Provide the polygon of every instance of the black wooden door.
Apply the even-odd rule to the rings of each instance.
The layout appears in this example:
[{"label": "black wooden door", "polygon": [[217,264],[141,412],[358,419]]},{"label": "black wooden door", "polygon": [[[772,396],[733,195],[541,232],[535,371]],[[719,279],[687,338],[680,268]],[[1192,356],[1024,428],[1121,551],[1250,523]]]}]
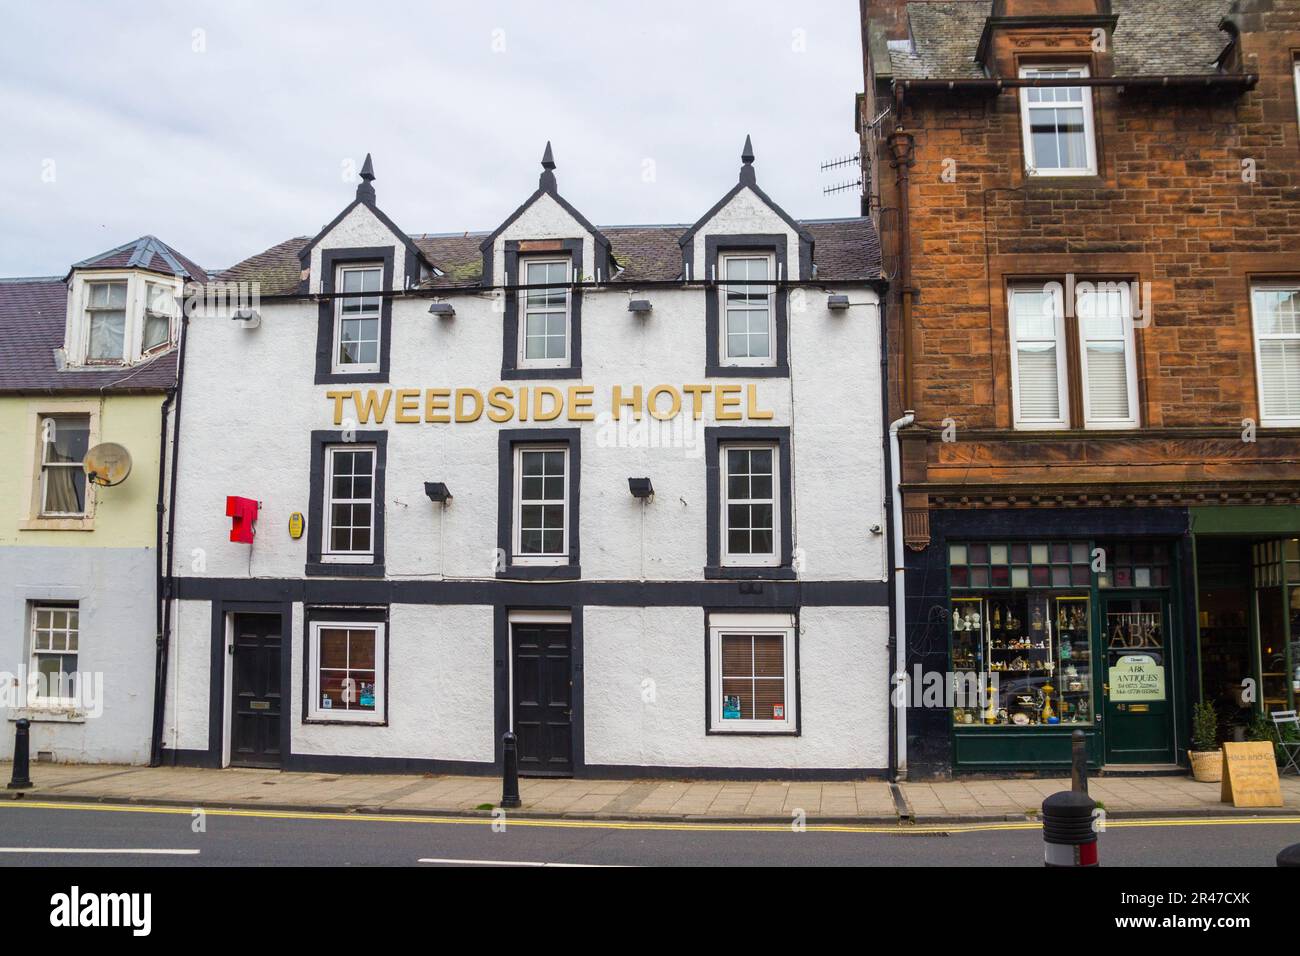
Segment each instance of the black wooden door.
[{"label": "black wooden door", "polygon": [[513,659],[513,725],[517,740],[519,770],[521,774],[563,776],[573,772],[570,624],[518,624],[512,627]]},{"label": "black wooden door", "polygon": [[281,763],[281,623],[279,615],[263,614],[240,614],[235,616],[232,668],[231,764],[240,766],[279,767]]}]

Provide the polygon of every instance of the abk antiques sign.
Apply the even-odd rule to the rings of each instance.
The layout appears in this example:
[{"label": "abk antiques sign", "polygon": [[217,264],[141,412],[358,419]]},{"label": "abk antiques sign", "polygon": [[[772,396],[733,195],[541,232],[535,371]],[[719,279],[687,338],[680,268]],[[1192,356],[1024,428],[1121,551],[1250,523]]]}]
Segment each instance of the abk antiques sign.
[{"label": "abk antiques sign", "polygon": [[1156,664],[1154,657],[1144,654],[1123,656],[1109,668],[1108,678],[1110,699],[1112,703],[1122,703],[1142,701],[1164,701],[1166,696],[1164,666]]}]

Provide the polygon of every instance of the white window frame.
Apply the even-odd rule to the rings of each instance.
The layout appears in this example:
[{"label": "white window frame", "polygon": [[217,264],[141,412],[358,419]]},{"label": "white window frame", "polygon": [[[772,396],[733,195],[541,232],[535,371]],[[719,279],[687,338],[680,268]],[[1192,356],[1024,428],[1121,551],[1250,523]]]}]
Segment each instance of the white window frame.
[{"label": "white window frame", "polygon": [[[143,311],[140,328],[140,352],[142,357],[164,353],[173,346],[176,336],[176,315],[174,311],[160,312],[150,308],[153,301],[153,290],[156,289],[171,293],[173,304],[175,291],[171,285],[145,279]],[[144,339],[150,317],[166,318],[168,325],[167,337],[160,343],[153,346],[146,346]]]},{"label": "white window frame", "polygon": [[[377,494],[376,473],[379,452],[377,445],[361,443],[346,443],[326,446],[324,460],[324,487],[321,521],[323,539],[321,543],[321,563],[352,564],[373,564],[376,559],[375,547]],[[336,453],[349,453],[367,450],[371,455],[370,483],[371,493],[368,502],[370,506],[370,548],[366,551],[339,551],[332,548],[332,508],[334,504],[355,504],[366,503],[366,498],[334,498],[334,457]]]},{"label": "white window frame", "polygon": [[[82,462],[53,463],[45,460],[49,444],[46,440],[46,421],[61,418],[85,418],[87,432],[87,451],[93,447],[94,429],[94,421],[88,412],[73,412],[53,412],[41,416],[38,428],[38,437],[39,447],[37,461],[39,472],[37,476],[37,517],[44,519],[84,519],[92,513],[91,495],[93,486],[87,477],[85,482],[82,511],[73,512],[50,511],[45,509],[47,488],[47,469],[85,470]],[[58,425],[51,424],[57,430]]]},{"label": "white window frame", "polygon": [[[565,300],[563,310],[565,333],[564,340],[565,344],[564,355],[558,358],[529,358],[526,354],[528,313],[553,315],[561,312],[550,307],[532,310],[528,308],[528,290],[522,287],[517,293],[518,317],[517,368],[569,368],[572,364],[572,294],[569,288],[564,289]],[[529,266],[562,264],[565,271],[565,282],[572,283],[572,260],[565,256],[530,256],[518,258],[519,285],[526,286]]]},{"label": "white window frame", "polygon": [[[1021,414],[1018,351],[1019,337],[1017,331],[1017,320],[1015,304],[1016,292],[1024,291],[1045,292],[1043,285],[1022,282],[1010,285],[1007,291],[1007,310],[1010,345],[1010,356],[1014,428],[1021,430],[1060,430],[1069,428],[1069,397],[1064,313],[1062,296],[1056,290],[1048,290],[1054,304],[1054,320],[1059,418],[1053,420],[1033,419],[1024,419]],[[1026,342],[1048,342],[1048,338],[1026,338]]]},{"label": "white window frame", "polygon": [[[310,684],[307,719],[312,721],[354,723],[383,724],[387,719],[386,654],[386,628],[383,622],[362,621],[313,620],[310,625],[309,644],[308,648]],[[320,662],[320,632],[324,629],[367,630],[374,632],[375,648],[375,706],[373,711],[343,710],[321,707]]]},{"label": "white window frame", "polygon": [[[720,253],[718,257],[719,335],[719,350],[720,364],[725,367],[772,367],[776,365],[777,342],[775,313],[776,300],[775,255],[758,252]],[[728,287],[726,283],[728,262],[735,260],[761,260],[766,262],[770,284],[767,295],[767,309],[769,354],[765,357],[732,357],[729,353],[728,326]],[[753,286],[744,286],[743,289],[753,289]]]},{"label": "white window frame", "polygon": [[[30,683],[31,691],[27,697],[27,705],[36,708],[67,708],[77,706],[79,702],[80,660],[80,604],[75,602],[68,603],[48,601],[35,601],[30,604],[29,645],[30,674],[39,674],[39,657],[44,656],[75,656],[78,662],[73,672],[73,695],[68,697],[56,697],[39,695],[39,682]],[[77,626],[62,629],[66,645],[67,637],[76,635],[77,650],[37,650],[38,616],[40,611],[61,612],[71,611],[77,615]]]},{"label": "white window frame", "polygon": [[[1265,407],[1265,392],[1261,345],[1261,340],[1291,340],[1300,341],[1300,333],[1261,333],[1255,302],[1256,292],[1281,291],[1292,291],[1300,289],[1300,280],[1292,282],[1257,282],[1250,285],[1250,306],[1252,318],[1252,334],[1260,423],[1261,427],[1300,427],[1300,416],[1272,416]],[[1300,389],[1300,383],[1295,384]]]},{"label": "white window frame", "polygon": [[[1020,87],[1020,105],[1023,146],[1026,170],[1029,175],[1043,177],[1080,176],[1096,175],[1097,169],[1095,134],[1091,87],[1081,86],[1081,104],[1083,115],[1086,165],[1081,167],[1042,169],[1035,166],[1030,117],[1030,110],[1052,108],[1056,105],[1031,104],[1029,100],[1029,87]],[[1066,63],[1057,65],[1037,64],[1021,66],[1019,73],[1020,78],[1033,77],[1040,74],[1063,73],[1082,78],[1090,77],[1089,65],[1080,63]]]},{"label": "white window frame", "polygon": [[[789,614],[763,614],[724,613],[708,615],[710,649],[709,662],[710,702],[709,729],[711,733],[761,733],[790,734],[795,732],[798,726],[797,629],[793,616]],[[723,719],[722,670],[722,638],[727,635],[742,636],[781,636],[784,640],[785,715],[783,720]]]},{"label": "white window frame", "polygon": [[[1086,429],[1102,430],[1113,429],[1134,429],[1140,426],[1134,324],[1130,284],[1124,282],[1112,283],[1102,282],[1091,282],[1094,289],[1099,290],[1096,294],[1108,294],[1113,286],[1117,286],[1122,298],[1122,330],[1119,336],[1107,335],[1088,336],[1085,319],[1079,315],[1076,303],[1076,320],[1078,327],[1081,383],[1083,404],[1084,425]],[[1093,418],[1091,414],[1088,368],[1088,342],[1123,342],[1125,358],[1127,398],[1129,415],[1122,419]]]},{"label": "white window frame", "polygon": [[[84,290],[84,301],[82,309],[85,320],[85,330],[83,355],[86,365],[100,365],[119,366],[127,363],[131,356],[132,307],[131,284],[128,277],[95,277],[86,279]],[[120,354],[115,357],[90,357],[89,350],[93,327],[93,320],[96,313],[122,312],[122,338]],[[92,289],[97,286],[121,286],[123,290],[123,303],[121,309],[100,307],[92,305]]]},{"label": "white window frame", "polygon": [[[333,374],[363,374],[381,371],[383,343],[383,286],[384,264],[373,263],[348,263],[337,266],[334,287],[338,296],[334,299],[334,316],[331,367]],[[373,297],[379,301],[372,317],[369,313],[346,316],[350,319],[374,319],[376,324],[376,360],[372,363],[345,363],[341,362],[341,332],[344,319],[342,310],[344,301],[349,297],[362,299]],[[347,273],[377,271],[380,278],[380,292],[375,294],[360,293],[353,296],[343,296],[344,278]]]},{"label": "white window frame", "polygon": [[[739,442],[725,442],[719,447],[720,499],[722,512],[719,523],[721,530],[720,554],[722,567],[777,567],[781,565],[782,549],[781,503],[782,485],[780,445],[775,442]],[[732,451],[749,451],[765,450],[770,452],[772,457],[772,494],[771,501],[773,521],[771,554],[732,554],[729,549],[729,506],[733,503],[729,496],[729,456]],[[766,502],[766,498],[735,499],[737,504],[750,504]]]},{"label": "white window frame", "polygon": [[1293,67],[1294,83],[1296,100],[1297,114],[1297,121],[1300,125],[1300,56],[1294,60]]},{"label": "white window frame", "polygon": [[[562,566],[570,563],[569,544],[571,513],[571,458],[568,444],[527,443],[516,445],[513,450],[512,529],[512,564],[522,566]],[[523,499],[523,472],[522,461],[525,453],[562,452],[564,461],[563,496],[563,527],[561,531],[562,552],[558,554],[522,554],[522,514],[525,504],[536,505],[555,504],[552,499]]]}]

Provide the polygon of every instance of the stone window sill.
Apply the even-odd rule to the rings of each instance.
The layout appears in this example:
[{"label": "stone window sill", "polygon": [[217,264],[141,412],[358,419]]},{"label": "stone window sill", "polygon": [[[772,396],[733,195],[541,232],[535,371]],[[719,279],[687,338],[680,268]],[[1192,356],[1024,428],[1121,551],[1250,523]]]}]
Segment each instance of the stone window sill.
[{"label": "stone window sill", "polygon": [[84,723],[87,718],[86,712],[70,708],[45,707],[11,708],[8,718],[9,722],[13,723],[20,719],[26,719],[34,723]]},{"label": "stone window sill", "polygon": [[21,520],[18,526],[20,530],[47,531],[94,531],[94,516],[84,516],[82,517],[41,517]]}]

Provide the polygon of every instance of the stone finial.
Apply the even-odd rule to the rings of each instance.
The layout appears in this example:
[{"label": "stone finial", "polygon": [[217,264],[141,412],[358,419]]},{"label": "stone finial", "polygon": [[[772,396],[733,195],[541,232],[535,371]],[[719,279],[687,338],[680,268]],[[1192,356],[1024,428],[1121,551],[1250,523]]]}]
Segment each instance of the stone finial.
[{"label": "stone finial", "polygon": [[375,177],[371,155],[367,152],[360,174],[361,181],[357,187],[357,199],[370,203],[374,202],[376,198],[376,193],[372,183]]},{"label": "stone finial", "polygon": [[742,164],[739,176],[740,183],[752,186],[756,184],[756,176],[752,165],[755,158],[750,136],[747,134],[741,156]]},{"label": "stone finial", "polygon": [[557,188],[557,183],[554,171],[556,164],[553,157],[551,142],[547,141],[541,163],[543,170],[539,178],[539,187],[543,190],[549,192],[555,192]]}]

